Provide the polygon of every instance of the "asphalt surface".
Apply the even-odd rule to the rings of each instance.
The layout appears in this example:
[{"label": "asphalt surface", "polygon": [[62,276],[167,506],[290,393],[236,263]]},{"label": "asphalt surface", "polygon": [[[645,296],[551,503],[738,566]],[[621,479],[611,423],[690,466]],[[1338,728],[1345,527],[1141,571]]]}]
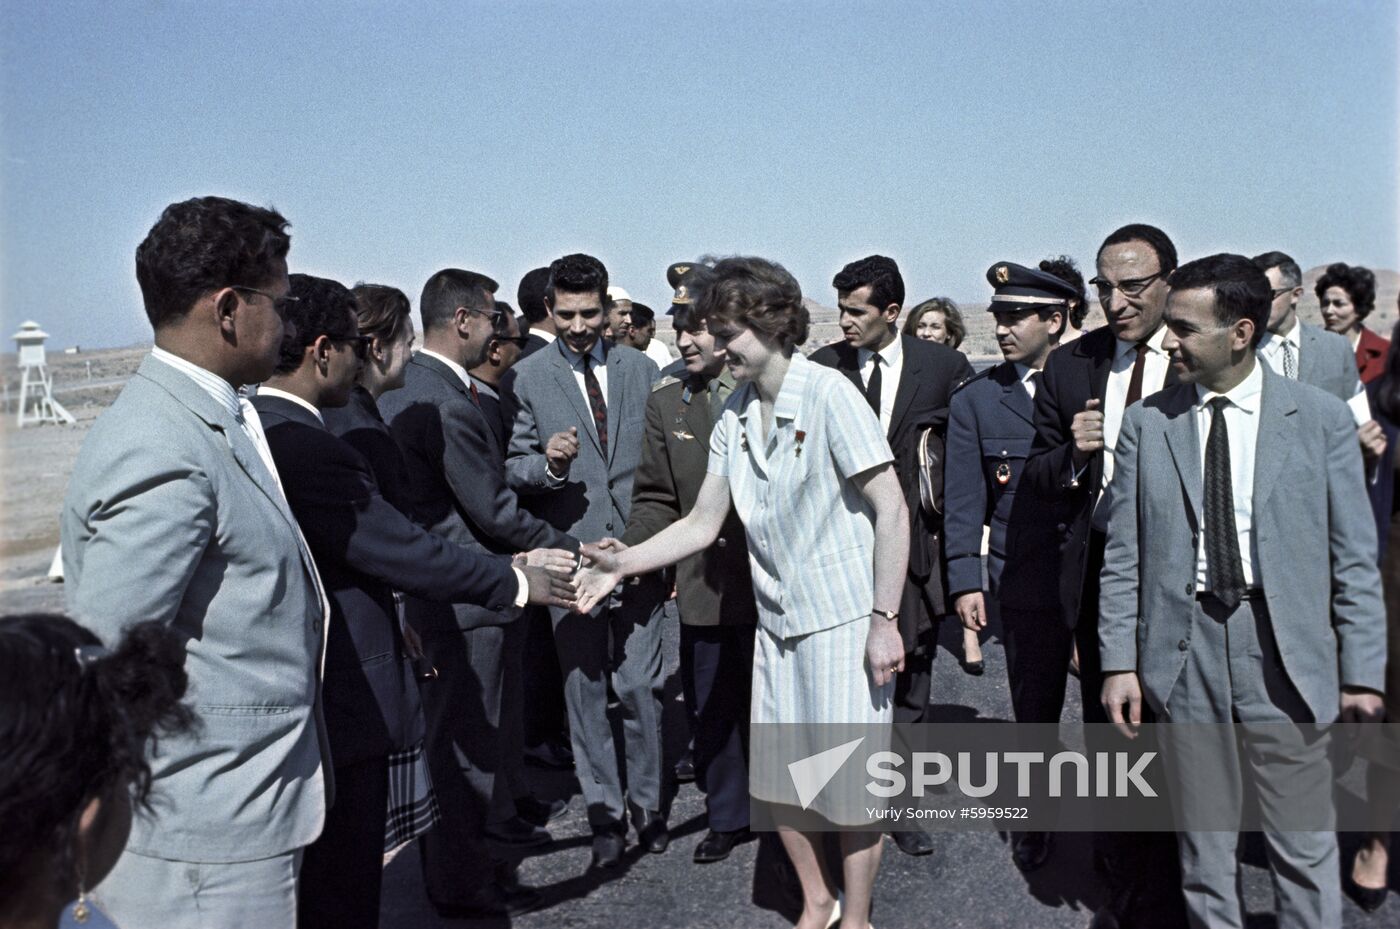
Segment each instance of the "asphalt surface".
[{"label": "asphalt surface", "polygon": [[[590,834],[572,776],[531,767],[530,774],[541,797],[574,796],[569,812],[549,826],[556,842],[520,860],[521,881],[541,890],[549,904],[543,909],[508,921],[442,921],[425,898],[415,846],[405,847],[387,866],[381,924],[392,929],[463,925],[537,927],[781,927],[793,925],[797,914],[776,911],[773,880],[754,878],[758,841],[739,846],[725,862],[697,866],[690,860],[695,846],[706,832],[703,797],[694,784],[669,785],[672,844],[664,855],[641,854],[631,833],[623,866],[608,872],[589,872]],[[1103,888],[1091,866],[1088,834],[1062,834],[1046,867],[1024,876],[1013,865],[1003,834],[990,832],[934,832],[935,854],[918,858],[905,856],[887,838],[876,886],[872,923],[880,929],[911,927],[1018,927],[1084,927],[1104,898]],[[994,626],[984,640],[985,675],[973,678],[960,668],[961,637],[955,623],[947,621],[941,630],[932,697],[933,721],[1008,720],[1011,715],[1003,652]],[[667,615],[665,714],[667,772],[683,749],[686,737],[677,666],[678,630],[674,614]],[[1261,842],[1245,841],[1244,883],[1250,929],[1273,929],[1272,892]],[[1367,915],[1348,900],[1344,904],[1344,927],[1400,927],[1400,901],[1394,894],[1378,912]],[[1078,684],[1071,678],[1065,720],[1080,719]],[[1343,835],[1342,860],[1348,868],[1354,843]]]}]

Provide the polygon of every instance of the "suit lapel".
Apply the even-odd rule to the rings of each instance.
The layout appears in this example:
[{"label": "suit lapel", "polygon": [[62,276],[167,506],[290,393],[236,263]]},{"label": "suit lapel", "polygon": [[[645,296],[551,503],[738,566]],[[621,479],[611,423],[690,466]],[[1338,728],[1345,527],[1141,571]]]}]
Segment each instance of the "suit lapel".
[{"label": "suit lapel", "polygon": [[908,350],[911,338],[900,335],[902,359],[902,370],[897,388],[887,437],[892,441],[912,403],[919,383],[922,377],[923,370],[913,352]]},{"label": "suit lapel", "polygon": [[608,444],[608,461],[610,465],[617,447],[617,432],[623,418],[620,414],[624,400],[627,395],[628,377],[622,363],[622,353],[608,350],[605,361],[609,381],[607,391],[607,427],[609,439]]},{"label": "suit lapel", "polygon": [[1253,510],[1259,513],[1276,484],[1290,451],[1296,444],[1296,422],[1291,416],[1298,411],[1288,386],[1280,375],[1276,375],[1265,363],[1259,362],[1263,370],[1264,378],[1261,391],[1260,412],[1253,490]]},{"label": "suit lapel", "polygon": [[996,376],[1003,389],[1001,401],[1009,410],[1029,423],[1034,424],[1034,402],[1018,375],[1015,366],[1004,362]]},{"label": "suit lapel", "polygon": [[1203,484],[1201,468],[1201,453],[1193,404],[1194,388],[1185,388],[1180,391],[1181,399],[1173,402],[1174,411],[1167,413],[1165,439],[1187,499],[1193,525],[1198,528],[1201,523]]},{"label": "suit lapel", "polygon": [[1307,383],[1314,383],[1311,379],[1313,364],[1317,359],[1316,333],[1300,321],[1296,322],[1299,327],[1299,337],[1298,380]]},{"label": "suit lapel", "polygon": [[435,358],[416,353],[410,362],[432,372],[444,381],[450,387],[470,399],[470,394],[466,386],[456,372]]},{"label": "suit lapel", "polygon": [[571,404],[585,432],[601,455],[601,450],[591,409],[586,402],[577,382],[573,368],[564,354],[562,345],[556,342],[557,351],[551,361],[557,387]]}]

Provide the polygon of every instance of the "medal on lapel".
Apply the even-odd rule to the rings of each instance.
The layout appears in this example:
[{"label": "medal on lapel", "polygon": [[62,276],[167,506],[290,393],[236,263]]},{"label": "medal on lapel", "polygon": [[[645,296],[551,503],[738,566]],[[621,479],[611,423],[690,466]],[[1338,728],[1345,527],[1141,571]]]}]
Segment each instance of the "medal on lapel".
[{"label": "medal on lapel", "polygon": [[1008,484],[1011,478],[1011,468],[1006,462],[1002,462],[997,465],[994,473],[998,484],[1003,485]]}]

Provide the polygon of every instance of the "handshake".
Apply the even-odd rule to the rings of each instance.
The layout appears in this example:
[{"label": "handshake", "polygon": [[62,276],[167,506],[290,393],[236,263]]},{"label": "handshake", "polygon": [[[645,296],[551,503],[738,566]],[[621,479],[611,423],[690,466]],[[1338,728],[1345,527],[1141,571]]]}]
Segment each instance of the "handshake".
[{"label": "handshake", "polygon": [[565,550],[541,548],[516,555],[512,564],[524,573],[528,586],[528,604],[563,607],[585,614],[609,595],[623,579],[618,557],[627,547],[617,539],[605,538],[599,542],[582,544],[580,553],[575,555]]}]

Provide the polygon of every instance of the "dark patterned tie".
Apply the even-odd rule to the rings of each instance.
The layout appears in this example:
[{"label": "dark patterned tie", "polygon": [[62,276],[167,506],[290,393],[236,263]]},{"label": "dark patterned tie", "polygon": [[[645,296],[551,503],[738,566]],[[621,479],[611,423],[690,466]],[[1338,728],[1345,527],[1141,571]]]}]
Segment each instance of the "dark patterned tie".
[{"label": "dark patterned tie", "polygon": [[872,363],[872,369],[866,387],[866,395],[869,403],[876,416],[880,416],[880,407],[882,383],[881,365],[882,357],[878,354],[874,354],[871,359]]},{"label": "dark patterned tie", "polygon": [[1297,372],[1293,349],[1290,343],[1284,341],[1282,346],[1283,358],[1283,372],[1284,376],[1290,379],[1297,379]]},{"label": "dark patterned tie", "polygon": [[593,371],[593,360],[591,356],[586,356],[584,360],[584,381],[602,456],[606,461],[608,453],[607,409],[601,388],[597,378]]},{"label": "dark patterned tie", "polygon": [[1142,393],[1145,364],[1148,353],[1146,342],[1138,342],[1135,347],[1137,355],[1133,365],[1127,395],[1125,401],[1125,409],[1141,399]]},{"label": "dark patterned tie", "polygon": [[1238,605],[1246,589],[1235,520],[1228,435],[1224,412],[1230,401],[1224,397],[1215,397],[1207,404],[1212,408],[1211,422],[1205,451],[1204,500],[1205,545],[1208,587],[1221,602],[1232,609]]}]

